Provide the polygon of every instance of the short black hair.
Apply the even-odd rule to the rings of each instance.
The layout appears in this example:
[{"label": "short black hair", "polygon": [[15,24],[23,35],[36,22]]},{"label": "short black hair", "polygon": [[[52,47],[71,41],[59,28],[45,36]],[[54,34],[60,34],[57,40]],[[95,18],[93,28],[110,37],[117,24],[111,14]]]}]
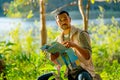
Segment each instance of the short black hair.
[{"label": "short black hair", "polygon": [[69,16],[69,13],[66,11],[60,11],[56,14],[59,15],[65,13]]},{"label": "short black hair", "polygon": [[68,12],[63,10],[64,11],[60,11],[56,13],[56,17],[61,14],[66,13],[69,17],[69,13]]}]

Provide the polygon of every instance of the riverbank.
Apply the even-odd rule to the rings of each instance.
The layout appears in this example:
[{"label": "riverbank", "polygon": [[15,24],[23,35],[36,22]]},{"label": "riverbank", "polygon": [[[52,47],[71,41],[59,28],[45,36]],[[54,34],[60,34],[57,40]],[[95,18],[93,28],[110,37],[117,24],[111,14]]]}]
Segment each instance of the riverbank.
[{"label": "riverbank", "polygon": [[[18,26],[20,26],[22,28],[28,30],[26,29],[35,28],[37,27],[38,29],[40,26],[40,21],[39,20],[33,21],[35,20],[28,21],[24,19],[20,18],[12,18],[0,17],[0,33],[3,33],[5,31],[9,31],[13,29]],[[112,19],[111,18],[109,19],[89,19],[89,25],[93,24],[91,25],[95,24],[93,25],[98,25],[102,22],[101,21],[105,24],[112,24]],[[46,26],[49,27],[55,27],[53,28],[57,27],[57,25],[55,21],[56,20],[47,20],[46,22]],[[72,19],[72,24],[75,25],[82,25],[83,24],[83,20],[81,19]],[[115,18],[115,19],[119,24],[120,22],[120,18]]]}]

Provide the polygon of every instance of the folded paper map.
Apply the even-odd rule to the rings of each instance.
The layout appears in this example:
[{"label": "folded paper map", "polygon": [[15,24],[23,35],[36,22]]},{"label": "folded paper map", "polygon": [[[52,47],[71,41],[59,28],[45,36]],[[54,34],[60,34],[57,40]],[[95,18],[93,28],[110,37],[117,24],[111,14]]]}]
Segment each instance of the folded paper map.
[{"label": "folded paper map", "polygon": [[41,47],[41,50],[45,51],[49,53],[56,54],[54,53],[58,53],[61,55],[57,58],[57,62],[61,65],[68,65],[66,66],[71,65],[72,67],[77,66],[79,65],[79,61],[77,56],[75,54],[72,48],[67,48],[58,42],[52,42],[52,43],[48,45],[48,44],[45,45]]}]

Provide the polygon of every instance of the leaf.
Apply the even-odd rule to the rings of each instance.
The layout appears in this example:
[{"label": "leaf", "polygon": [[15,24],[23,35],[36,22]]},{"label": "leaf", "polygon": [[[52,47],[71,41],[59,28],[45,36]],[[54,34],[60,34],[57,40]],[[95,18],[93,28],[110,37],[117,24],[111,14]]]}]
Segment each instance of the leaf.
[{"label": "leaf", "polygon": [[91,3],[94,4],[95,2],[95,0],[91,0]]},{"label": "leaf", "polygon": [[53,66],[49,64],[45,65],[47,66],[41,67],[40,71],[41,69],[41,71],[44,70],[49,70],[54,71],[55,70],[54,66]]},{"label": "leaf", "polygon": [[14,51],[12,49],[8,48],[4,50],[4,52],[9,51]]},{"label": "leaf", "polygon": [[6,46],[15,45],[15,43],[8,42],[6,45]]},{"label": "leaf", "polygon": [[19,2],[23,2],[23,0],[19,0]]},{"label": "leaf", "polygon": [[106,0],[106,2],[110,2],[112,0]]},{"label": "leaf", "polygon": [[0,54],[0,59],[3,59],[4,57],[4,56],[1,52]]},{"label": "leaf", "polygon": [[103,10],[105,9],[101,6],[99,6],[100,13],[101,12],[105,11]]},{"label": "leaf", "polygon": [[52,80],[55,79],[55,76],[51,76],[48,80]]},{"label": "leaf", "polygon": [[29,19],[33,17],[33,13],[32,10],[30,10],[27,16],[28,20]]},{"label": "leaf", "polygon": [[0,44],[0,46],[4,46],[6,42],[5,41],[1,41]]}]

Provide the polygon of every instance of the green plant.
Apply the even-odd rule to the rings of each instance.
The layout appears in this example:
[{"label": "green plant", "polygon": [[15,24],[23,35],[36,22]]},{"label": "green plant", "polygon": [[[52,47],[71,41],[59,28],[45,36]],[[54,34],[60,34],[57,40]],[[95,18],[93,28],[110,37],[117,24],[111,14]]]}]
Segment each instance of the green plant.
[{"label": "green plant", "polygon": [[[49,55],[46,54],[40,50],[40,48],[39,41],[40,43],[39,35],[33,35],[34,29],[32,28],[26,31],[20,29],[21,24],[18,24],[18,25],[15,29],[11,31],[9,36],[10,38],[10,40],[0,42],[0,58],[4,59],[6,68],[5,70],[6,74],[6,78],[9,80],[33,80],[37,79],[40,75],[50,72],[54,72],[55,74],[59,74],[58,73],[55,67],[56,65],[52,63],[49,59]],[[105,25],[104,23],[100,23],[100,25],[92,25],[89,28],[91,38],[92,50],[92,55],[93,61],[95,68],[96,72],[100,74],[103,79],[104,80],[119,80],[120,72],[120,45],[120,27],[118,23],[112,18],[113,22],[113,24],[109,25]],[[47,28],[48,32],[48,42],[52,42],[59,33],[59,31],[58,30],[56,34],[56,29],[51,28]],[[66,80],[68,80],[64,77],[64,73],[66,69],[66,68],[64,65],[61,69],[60,74],[60,78]],[[51,79],[55,77],[57,76],[52,76]],[[2,78],[0,78],[0,80],[2,80]],[[3,75],[2,73],[1,76]]]}]

